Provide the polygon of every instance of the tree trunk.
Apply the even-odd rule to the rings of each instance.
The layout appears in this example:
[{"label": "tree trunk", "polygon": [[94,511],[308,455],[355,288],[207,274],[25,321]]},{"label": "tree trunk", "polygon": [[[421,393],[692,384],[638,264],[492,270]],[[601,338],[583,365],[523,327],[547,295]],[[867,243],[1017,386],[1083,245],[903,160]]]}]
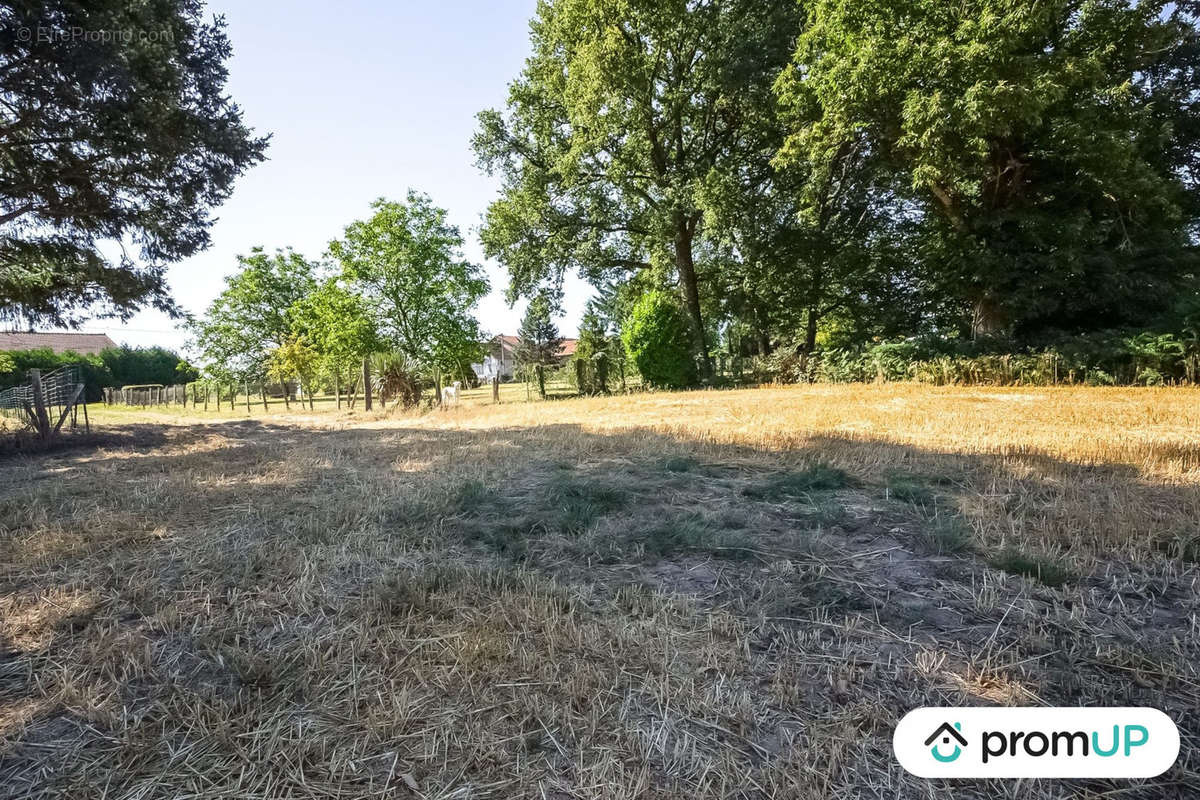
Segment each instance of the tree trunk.
[{"label": "tree trunk", "polygon": [[546,399],[545,381],[544,374],[544,366],[538,363],[535,368],[538,384],[540,399]]},{"label": "tree trunk", "polygon": [[992,297],[985,295],[976,299],[972,311],[971,335],[973,339],[985,336],[992,336],[1002,333],[1005,325],[1004,315],[997,302]]},{"label": "tree trunk", "polygon": [[364,409],[368,411],[372,410],[371,376],[369,358],[364,356],[362,364],[364,396]]},{"label": "tree trunk", "polygon": [[281,379],[280,382],[281,391],[285,402],[285,409],[290,410],[290,393],[286,381]]},{"label": "tree trunk", "polygon": [[307,396],[310,411],[313,411],[313,395],[311,383],[306,386],[301,377],[298,374],[297,378],[301,391],[301,409],[303,409],[304,399]]},{"label": "tree trunk", "polygon": [[587,374],[586,373],[586,366],[582,359],[577,358],[573,360],[576,374],[577,387],[581,395],[587,395],[591,393]]},{"label": "tree trunk", "polygon": [[440,369],[435,369],[435,403],[440,406],[442,403],[442,382]]},{"label": "tree trunk", "polygon": [[[753,310],[755,346],[759,356],[766,356],[773,352],[769,333],[770,329],[768,316],[762,305],[756,302]],[[739,355],[743,354],[739,350]]]},{"label": "tree trunk", "polygon": [[815,308],[810,307],[807,311],[807,316],[804,347],[804,351],[806,355],[810,355],[815,351],[817,337],[819,316]]},{"label": "tree trunk", "polygon": [[334,377],[334,381],[336,402],[336,409],[341,410],[342,405],[340,379],[340,369],[335,369],[333,377]]},{"label": "tree trunk", "polygon": [[693,242],[693,233],[686,223],[680,222],[674,241],[676,262],[683,297],[692,328],[693,350],[699,361],[702,379],[707,382],[713,378],[713,368],[706,344],[701,306],[692,250]]}]

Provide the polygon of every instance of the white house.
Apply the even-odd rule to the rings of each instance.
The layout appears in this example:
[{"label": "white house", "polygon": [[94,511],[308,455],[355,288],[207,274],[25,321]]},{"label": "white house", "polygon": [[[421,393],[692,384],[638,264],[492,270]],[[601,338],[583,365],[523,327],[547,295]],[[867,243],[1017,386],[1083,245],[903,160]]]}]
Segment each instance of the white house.
[{"label": "white house", "polygon": [[[515,350],[520,337],[508,335],[498,335],[489,342],[489,351],[480,364],[472,364],[472,369],[481,382],[487,382],[497,376],[503,381],[511,380],[516,370]],[[577,339],[563,339],[557,357],[561,365],[576,352]]]}]

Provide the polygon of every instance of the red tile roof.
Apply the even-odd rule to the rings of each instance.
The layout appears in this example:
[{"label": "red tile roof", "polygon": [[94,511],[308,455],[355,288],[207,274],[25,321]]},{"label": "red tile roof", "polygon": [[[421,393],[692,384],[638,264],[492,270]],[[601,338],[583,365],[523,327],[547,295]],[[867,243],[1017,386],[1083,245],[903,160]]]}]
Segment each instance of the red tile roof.
[{"label": "red tile roof", "polygon": [[12,333],[0,332],[0,351],[18,351],[45,348],[49,348],[58,353],[73,351],[80,354],[97,354],[107,348],[116,347],[115,343],[105,334],[72,333],[62,332],[34,332]]},{"label": "red tile roof", "polygon": [[[577,348],[577,339],[571,338],[562,340],[558,354],[559,357],[565,358],[574,355]],[[500,340],[505,347],[510,351],[515,349],[521,339],[517,336],[502,334],[494,337],[493,341]]]}]

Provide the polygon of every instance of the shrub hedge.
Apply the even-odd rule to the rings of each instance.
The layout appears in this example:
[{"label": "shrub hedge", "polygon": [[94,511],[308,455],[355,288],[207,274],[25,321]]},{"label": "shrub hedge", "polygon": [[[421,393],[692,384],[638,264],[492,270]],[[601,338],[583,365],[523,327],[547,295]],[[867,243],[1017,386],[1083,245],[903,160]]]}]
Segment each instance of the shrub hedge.
[{"label": "shrub hedge", "polygon": [[950,339],[917,338],[881,343],[857,349],[848,348],[823,350],[804,360],[791,350],[781,350],[764,360],[762,370],[778,382],[820,381],[830,382],[915,381],[941,385],[1043,385],[1070,384],[1105,385],[1152,385],[1196,383],[1200,375],[1200,341],[1185,334],[1108,331],[1084,336],[1068,337],[1034,346],[1020,346],[1006,339],[969,341]]}]

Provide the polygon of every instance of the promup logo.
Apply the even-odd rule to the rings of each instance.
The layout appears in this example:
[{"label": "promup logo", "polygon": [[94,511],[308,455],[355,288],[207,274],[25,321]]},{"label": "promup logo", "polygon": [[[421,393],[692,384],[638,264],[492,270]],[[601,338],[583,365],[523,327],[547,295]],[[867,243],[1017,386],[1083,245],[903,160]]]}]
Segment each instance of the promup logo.
[{"label": "promup logo", "polygon": [[896,727],[893,743],[897,759],[908,772],[923,777],[1015,778],[1024,777],[1090,778],[1155,777],[1171,767],[1179,753],[1179,734],[1174,722],[1159,710],[1144,708],[921,708],[907,714]]},{"label": "promup logo", "polygon": [[[925,747],[932,745],[931,754],[938,762],[949,763],[954,761],[960,756],[963,747],[967,746],[967,741],[961,733],[962,726],[960,722],[955,722],[952,727],[950,723],[944,723],[929,736],[924,742]],[[944,755],[938,750],[939,745],[933,743],[941,737],[941,744],[948,746],[952,738],[957,742],[950,755]]]}]

